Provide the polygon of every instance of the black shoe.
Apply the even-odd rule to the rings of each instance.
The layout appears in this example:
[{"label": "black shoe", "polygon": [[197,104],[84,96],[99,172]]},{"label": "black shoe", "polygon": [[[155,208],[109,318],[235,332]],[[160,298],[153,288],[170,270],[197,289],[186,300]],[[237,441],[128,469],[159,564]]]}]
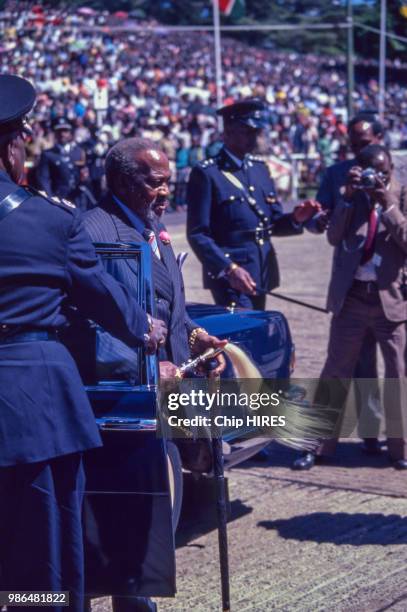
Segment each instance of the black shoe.
[{"label": "black shoe", "polygon": [[398,470],[407,470],[407,460],[405,459],[401,459],[397,460],[394,460],[392,463],[393,467]]},{"label": "black shoe", "polygon": [[362,452],[369,455],[381,455],[383,451],[380,442],[376,439],[372,438],[369,438],[365,439],[362,445]]},{"label": "black shoe", "polygon": [[300,470],[302,471],[309,470],[313,467],[315,463],[316,457],[313,453],[307,452],[300,457],[295,460],[291,466],[293,470]]}]

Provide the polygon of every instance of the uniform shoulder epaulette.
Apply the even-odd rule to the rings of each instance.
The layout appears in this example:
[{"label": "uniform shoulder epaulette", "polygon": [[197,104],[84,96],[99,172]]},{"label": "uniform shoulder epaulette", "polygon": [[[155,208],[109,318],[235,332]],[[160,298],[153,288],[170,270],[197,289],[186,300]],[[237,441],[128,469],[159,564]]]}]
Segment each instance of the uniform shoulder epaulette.
[{"label": "uniform shoulder epaulette", "polygon": [[266,163],[264,159],[260,156],[254,155],[249,155],[247,156],[250,161],[255,162],[261,163],[265,164]]},{"label": "uniform shoulder epaulette", "polygon": [[213,158],[209,158],[199,162],[199,166],[204,169],[208,168],[214,165],[215,163],[215,159]]},{"label": "uniform shoulder epaulette", "polygon": [[58,205],[66,210],[70,210],[72,211],[76,209],[76,205],[66,199],[55,196],[51,196],[44,191],[37,190],[30,188],[30,191],[33,195],[41,197],[46,200],[50,203],[54,205]]}]

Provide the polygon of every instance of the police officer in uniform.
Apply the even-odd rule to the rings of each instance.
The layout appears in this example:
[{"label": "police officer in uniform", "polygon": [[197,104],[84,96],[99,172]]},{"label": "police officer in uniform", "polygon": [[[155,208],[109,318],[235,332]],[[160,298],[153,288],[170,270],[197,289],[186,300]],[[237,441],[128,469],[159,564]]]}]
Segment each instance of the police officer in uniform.
[{"label": "police officer in uniform", "polygon": [[224,145],[217,156],[197,164],[192,171],[188,186],[187,199],[188,203],[187,234],[190,245],[203,265],[204,287],[210,289],[216,303],[227,306],[233,303],[241,307],[265,309],[266,293],[279,285],[279,273],[275,251],[270,241],[271,235],[282,236],[302,234],[304,223],[321,209],[315,201],[308,200],[296,207],[292,213],[284,214],[276,193],[276,188],[267,166],[261,159],[251,154],[256,146],[257,137],[268,122],[267,105],[260,99],[250,98],[219,109],[217,114],[222,116],[224,124]]},{"label": "police officer in uniform", "polygon": [[72,129],[68,120],[60,116],[56,121],[53,127],[55,133],[56,143],[53,147],[42,152],[37,170],[37,182],[40,189],[44,191],[49,195],[64,198],[71,198],[73,191],[78,187],[80,168],[84,166],[86,159],[84,150],[76,144],[72,142]]},{"label": "police officer in uniform", "polygon": [[[81,510],[84,485],[82,452],[102,444],[86,393],[72,357],[58,339],[58,330],[65,325],[64,304],[69,300],[85,316],[94,320],[131,346],[145,345],[152,352],[165,341],[166,330],[162,322],[148,318],[127,291],[105,272],[82,225],[81,216],[71,203],[41,195],[33,189],[18,186],[23,177],[25,157],[24,138],[27,128],[23,119],[35,102],[35,90],[27,80],[12,75],[0,75],[0,128],[0,486],[0,591],[70,591],[70,611],[83,612],[83,549],[81,523]],[[55,600],[52,610],[62,610]]]}]

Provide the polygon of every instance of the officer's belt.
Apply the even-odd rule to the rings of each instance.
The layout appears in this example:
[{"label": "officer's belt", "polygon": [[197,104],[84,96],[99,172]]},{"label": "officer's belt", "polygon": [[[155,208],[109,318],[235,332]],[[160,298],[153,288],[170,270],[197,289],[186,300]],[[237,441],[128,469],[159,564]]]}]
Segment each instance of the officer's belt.
[{"label": "officer's belt", "polygon": [[267,228],[252,229],[250,230],[240,230],[232,231],[227,233],[227,246],[241,246],[241,240],[248,240],[257,242],[261,240],[264,241],[269,240],[272,234],[272,228],[271,226]]},{"label": "officer's belt", "polygon": [[50,331],[46,330],[21,330],[21,327],[13,329],[6,326],[0,326],[0,345],[3,344],[27,342],[50,341],[57,341],[59,340],[57,332],[54,330]]},{"label": "officer's belt", "polygon": [[18,187],[15,191],[7,195],[0,203],[0,221],[6,217],[10,213],[14,210],[18,208],[24,201],[28,199],[34,195],[29,188],[22,187]]}]

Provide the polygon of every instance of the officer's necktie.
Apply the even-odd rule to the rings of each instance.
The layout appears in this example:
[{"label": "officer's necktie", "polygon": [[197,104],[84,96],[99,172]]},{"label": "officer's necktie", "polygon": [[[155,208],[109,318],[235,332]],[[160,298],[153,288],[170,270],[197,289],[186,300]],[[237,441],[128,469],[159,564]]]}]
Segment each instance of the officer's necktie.
[{"label": "officer's necktie", "polygon": [[160,259],[161,259],[160,251],[159,250],[157,240],[155,234],[153,230],[149,228],[145,228],[143,231],[143,236],[148,243],[149,243],[153,253],[155,255]]},{"label": "officer's necktie", "polygon": [[364,245],[363,252],[361,259],[361,265],[363,265],[369,261],[373,257],[375,246],[375,242],[376,234],[378,226],[379,214],[376,208],[374,206],[370,213],[368,225],[367,237]]}]

